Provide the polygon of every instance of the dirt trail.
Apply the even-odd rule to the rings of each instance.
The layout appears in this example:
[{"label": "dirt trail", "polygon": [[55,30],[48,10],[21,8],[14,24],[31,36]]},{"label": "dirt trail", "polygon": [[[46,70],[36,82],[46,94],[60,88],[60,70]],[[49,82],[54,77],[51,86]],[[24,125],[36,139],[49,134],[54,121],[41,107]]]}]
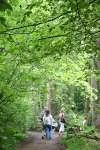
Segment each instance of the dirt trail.
[{"label": "dirt trail", "polygon": [[29,132],[28,131],[27,136],[24,141],[23,141],[18,149],[19,150],[65,150],[64,146],[60,145],[59,141],[60,139],[60,138],[56,133],[54,136],[52,140],[48,141],[41,139],[42,135],[41,133],[37,132]]}]

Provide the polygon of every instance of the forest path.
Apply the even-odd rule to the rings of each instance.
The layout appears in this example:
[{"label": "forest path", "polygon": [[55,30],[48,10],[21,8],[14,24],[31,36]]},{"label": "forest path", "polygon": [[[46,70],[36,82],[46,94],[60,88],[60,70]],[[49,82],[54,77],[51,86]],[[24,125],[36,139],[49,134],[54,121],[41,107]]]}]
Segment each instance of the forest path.
[{"label": "forest path", "polygon": [[38,132],[28,132],[25,139],[21,144],[18,150],[65,150],[64,146],[60,144],[59,139],[60,141],[60,139],[59,135],[55,133],[55,134],[52,140],[48,141],[42,139],[41,136],[42,138],[42,133]]}]

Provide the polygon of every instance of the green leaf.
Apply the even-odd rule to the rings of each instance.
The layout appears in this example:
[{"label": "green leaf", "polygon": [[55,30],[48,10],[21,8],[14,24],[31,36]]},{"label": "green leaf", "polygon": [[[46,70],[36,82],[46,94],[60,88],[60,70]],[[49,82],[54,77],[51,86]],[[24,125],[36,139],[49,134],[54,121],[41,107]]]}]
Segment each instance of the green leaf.
[{"label": "green leaf", "polygon": [[32,12],[33,11],[28,11],[23,15],[29,16],[30,16],[30,15]]},{"label": "green leaf", "polygon": [[96,7],[96,12],[99,13],[100,13],[100,4],[97,4]]},{"label": "green leaf", "polygon": [[27,9],[31,9],[29,10],[33,9],[34,5],[35,6],[34,2],[33,4],[29,4],[27,7]]},{"label": "green leaf", "polygon": [[2,0],[0,2],[0,11],[5,11],[7,9],[12,10],[12,6],[6,1]]},{"label": "green leaf", "polygon": [[6,19],[4,17],[0,17],[0,24],[1,24],[5,26],[6,26]]}]

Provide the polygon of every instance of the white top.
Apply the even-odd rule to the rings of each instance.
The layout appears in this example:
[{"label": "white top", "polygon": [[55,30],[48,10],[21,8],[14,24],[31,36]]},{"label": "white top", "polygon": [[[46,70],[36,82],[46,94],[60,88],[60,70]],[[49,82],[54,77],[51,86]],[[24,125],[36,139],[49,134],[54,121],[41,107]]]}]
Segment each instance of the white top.
[{"label": "white top", "polygon": [[84,127],[87,123],[87,120],[85,118],[83,121],[83,125]]},{"label": "white top", "polygon": [[51,114],[47,116],[45,114],[43,117],[43,123],[46,125],[52,125],[53,121],[52,115]]},{"label": "white top", "polygon": [[64,123],[61,122],[60,125],[59,133],[62,132],[64,132]]}]

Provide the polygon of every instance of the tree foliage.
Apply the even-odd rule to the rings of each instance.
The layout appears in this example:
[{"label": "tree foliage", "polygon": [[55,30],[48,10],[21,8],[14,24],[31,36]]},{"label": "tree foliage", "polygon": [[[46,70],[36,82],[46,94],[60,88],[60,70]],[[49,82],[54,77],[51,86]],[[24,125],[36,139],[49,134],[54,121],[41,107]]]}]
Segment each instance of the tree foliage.
[{"label": "tree foliage", "polygon": [[100,41],[99,36],[99,28],[100,20],[99,15],[100,11],[99,0],[66,0],[32,0],[28,1],[24,0],[1,0],[0,3],[0,82],[1,80],[0,89],[0,137],[1,143],[0,148],[4,150],[9,150],[13,149],[13,144],[17,142],[15,141],[22,136],[19,134],[22,133],[30,128],[34,128],[36,125],[36,117],[45,104],[47,97],[47,82],[51,81],[53,82],[52,89],[52,108],[55,115],[56,115],[61,107],[65,106],[66,115],[70,111],[69,121],[72,115],[78,111],[83,112],[85,103],[89,98],[91,94],[91,87],[88,82],[92,72],[99,78],[98,70],[92,70],[89,67],[90,56],[95,56],[95,58],[99,58],[100,55],[99,50]]}]

